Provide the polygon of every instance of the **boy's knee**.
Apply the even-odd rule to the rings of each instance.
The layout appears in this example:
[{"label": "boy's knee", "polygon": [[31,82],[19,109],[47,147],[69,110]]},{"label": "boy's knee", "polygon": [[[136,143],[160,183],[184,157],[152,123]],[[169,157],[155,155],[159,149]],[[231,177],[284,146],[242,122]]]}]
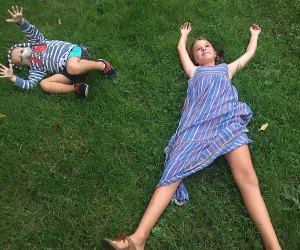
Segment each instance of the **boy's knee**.
[{"label": "boy's knee", "polygon": [[42,90],[46,92],[49,92],[49,86],[50,88],[49,83],[50,82],[46,79],[45,79],[41,81],[40,84]]},{"label": "boy's knee", "polygon": [[67,72],[71,75],[78,75],[80,72],[80,67],[78,62],[70,62],[68,61],[66,68]]}]

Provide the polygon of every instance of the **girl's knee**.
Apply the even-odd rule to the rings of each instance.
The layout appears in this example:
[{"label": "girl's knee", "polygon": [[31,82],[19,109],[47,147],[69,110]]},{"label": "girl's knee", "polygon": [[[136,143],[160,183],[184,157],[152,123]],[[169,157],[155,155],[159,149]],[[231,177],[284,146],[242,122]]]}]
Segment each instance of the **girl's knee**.
[{"label": "girl's knee", "polygon": [[243,187],[244,188],[257,188],[259,186],[259,182],[256,174],[255,171],[253,171],[243,170],[239,175],[237,178],[238,182],[239,182],[239,186]]}]

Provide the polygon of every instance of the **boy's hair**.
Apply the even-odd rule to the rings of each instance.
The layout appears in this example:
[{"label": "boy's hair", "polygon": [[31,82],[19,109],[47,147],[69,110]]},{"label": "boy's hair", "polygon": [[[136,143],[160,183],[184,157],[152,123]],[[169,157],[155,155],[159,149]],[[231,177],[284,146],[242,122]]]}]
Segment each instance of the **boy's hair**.
[{"label": "boy's hair", "polygon": [[200,40],[205,40],[209,42],[212,46],[213,48],[217,53],[216,59],[215,60],[215,64],[217,65],[223,63],[224,61],[223,56],[224,58],[224,51],[222,48],[221,50],[217,49],[215,45],[209,39],[204,36],[202,36],[195,40],[190,44],[188,53],[192,61],[195,65],[198,65],[194,58],[193,47],[196,42]]}]

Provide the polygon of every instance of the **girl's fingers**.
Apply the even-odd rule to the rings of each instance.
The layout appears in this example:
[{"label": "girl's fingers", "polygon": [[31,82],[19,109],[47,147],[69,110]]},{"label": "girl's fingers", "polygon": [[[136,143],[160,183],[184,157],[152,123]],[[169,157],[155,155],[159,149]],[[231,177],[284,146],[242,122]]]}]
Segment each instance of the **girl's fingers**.
[{"label": "girl's fingers", "polygon": [[256,30],[260,30],[260,28],[257,24],[253,23],[251,26],[252,29]]},{"label": "girl's fingers", "polygon": [[191,24],[189,22],[185,22],[181,27],[181,29],[190,29],[191,28]]}]

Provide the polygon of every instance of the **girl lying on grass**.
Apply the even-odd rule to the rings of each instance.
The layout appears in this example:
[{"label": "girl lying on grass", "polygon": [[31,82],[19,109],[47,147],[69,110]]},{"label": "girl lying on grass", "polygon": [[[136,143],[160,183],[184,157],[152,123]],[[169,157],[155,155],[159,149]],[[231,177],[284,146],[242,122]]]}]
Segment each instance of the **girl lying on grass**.
[{"label": "girl lying on grass", "polygon": [[103,239],[104,246],[111,249],[143,249],[150,232],[165,209],[171,201],[180,206],[188,201],[188,194],[182,182],[184,178],[210,165],[218,156],[225,155],[248,212],[258,229],[266,249],[281,249],[258,185],[258,180],[252,164],[248,146],[251,142],[247,136],[247,126],[252,115],[250,108],[244,103],[238,101],[238,94],[236,88],[232,85],[231,80],[237,71],[245,66],[255,53],[259,34],[261,30],[259,26],[254,24],[250,28],[250,40],[246,51],[240,58],[229,64],[222,63],[221,55],[207,38],[201,38],[192,43],[190,47],[190,55],[187,51],[186,44],[188,36],[192,29],[191,23],[186,22],[181,27],[181,35],[178,45],[178,51],[183,69],[188,78],[188,88],[179,126],[169,142],[167,150],[163,174],[137,229],[132,235],[113,240],[109,239]]}]

